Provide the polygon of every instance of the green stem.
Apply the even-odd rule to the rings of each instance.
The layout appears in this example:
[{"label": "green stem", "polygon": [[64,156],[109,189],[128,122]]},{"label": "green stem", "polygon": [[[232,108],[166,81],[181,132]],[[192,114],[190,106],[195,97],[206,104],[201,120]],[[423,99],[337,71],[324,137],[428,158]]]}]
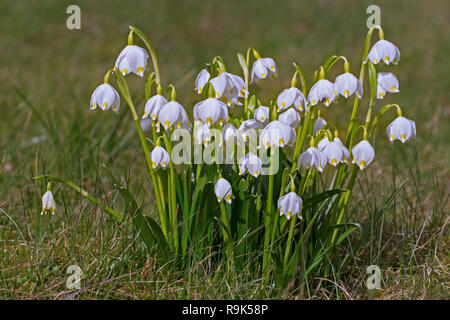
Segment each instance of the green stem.
[{"label": "green stem", "polygon": [[156,52],[148,39],[144,34],[143,32],[133,26],[129,26],[130,30],[134,33],[139,36],[146,46],[151,56],[155,74],[156,81],[160,84],[161,83],[160,79],[159,68]]}]

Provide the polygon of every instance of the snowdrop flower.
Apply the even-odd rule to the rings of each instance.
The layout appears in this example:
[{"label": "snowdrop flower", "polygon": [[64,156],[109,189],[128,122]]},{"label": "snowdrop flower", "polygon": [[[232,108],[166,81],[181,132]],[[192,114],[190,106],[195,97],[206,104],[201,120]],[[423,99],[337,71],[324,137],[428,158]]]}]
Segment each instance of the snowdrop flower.
[{"label": "snowdrop flower", "polygon": [[158,112],[157,117],[158,122],[162,124],[167,131],[171,127],[179,128],[183,127],[184,128],[191,126],[186,112],[181,104],[175,101],[171,101],[166,104],[162,106]]},{"label": "snowdrop flower", "polygon": [[271,58],[260,58],[255,61],[252,68],[251,75],[251,80],[253,84],[255,82],[259,84],[264,79],[271,78],[273,79],[277,74],[278,70],[276,65],[273,59]]},{"label": "snowdrop flower", "polygon": [[277,100],[277,111],[280,112],[292,106],[298,110],[303,111],[306,106],[307,103],[304,95],[302,91],[301,92],[298,88],[292,87],[291,88],[285,89],[278,95]]},{"label": "snowdrop flower", "polygon": [[166,169],[170,162],[170,158],[168,153],[164,148],[160,146],[156,146],[151,153],[151,157],[152,165],[153,169],[156,170],[160,168]]},{"label": "snowdrop flower", "polygon": [[339,162],[343,163],[347,163],[349,159],[349,153],[348,149],[344,146],[339,138],[335,138],[331,142],[326,138],[319,142],[318,149],[324,153],[327,157],[328,161],[331,165],[336,166]]},{"label": "snowdrop flower", "polygon": [[253,119],[243,121],[239,128],[237,133],[238,137],[239,137],[244,141],[248,140],[251,134],[255,133],[256,134],[258,130],[263,129],[264,127],[265,126],[258,121]]},{"label": "snowdrop flower", "polygon": [[114,111],[118,113],[120,105],[120,98],[118,92],[110,85],[106,83],[103,83],[96,88],[93,93],[91,97],[90,104],[90,110],[93,110],[97,108],[97,106],[104,111],[110,108]]},{"label": "snowdrop flower", "polygon": [[313,128],[313,136],[315,136],[317,132],[323,128],[327,123],[326,120],[320,117],[315,120]]},{"label": "snowdrop flower", "polygon": [[196,80],[195,81],[195,91],[199,94],[201,94],[204,87],[210,78],[210,74],[209,73],[206,69],[202,69],[197,76]]},{"label": "snowdrop flower", "polygon": [[328,80],[324,79],[321,79],[313,85],[308,95],[307,101],[313,106],[321,102],[328,107],[330,103],[334,101],[338,97],[338,93],[336,89],[334,84]]},{"label": "snowdrop flower", "polygon": [[222,126],[224,122],[228,120],[228,109],[226,105],[221,101],[213,98],[209,98],[205,100],[198,103],[194,106],[193,112],[194,120],[200,120],[204,123],[209,127],[213,124],[217,123]]},{"label": "snowdrop flower", "polygon": [[120,72],[125,76],[131,72],[143,77],[145,69],[146,69],[147,65],[148,54],[146,50],[138,46],[134,45],[127,45],[120,53],[115,63],[115,68],[119,69]]},{"label": "snowdrop flower", "polygon": [[235,138],[237,133],[237,129],[230,123],[226,123],[228,124],[225,124],[222,130],[222,136],[224,141],[228,141]]},{"label": "snowdrop flower", "polygon": [[221,202],[223,199],[230,204],[232,203],[232,199],[233,197],[231,184],[225,179],[224,178],[220,178],[217,182],[214,189],[218,202]]},{"label": "snowdrop flower", "polygon": [[262,161],[259,157],[254,154],[250,152],[247,154],[238,161],[239,171],[239,175],[243,175],[246,171],[247,172],[253,176],[256,177],[261,173],[262,165]]},{"label": "snowdrop flower", "polygon": [[346,98],[347,98],[355,93],[358,98],[360,99],[362,98],[363,90],[361,83],[352,73],[348,72],[346,72],[336,77],[335,82],[335,87],[338,93]]},{"label": "snowdrop flower", "polygon": [[156,120],[158,112],[161,108],[163,106],[169,102],[167,100],[164,96],[160,95],[154,95],[147,102],[146,101],[144,114],[142,118],[144,119],[150,116],[152,120]]},{"label": "snowdrop flower", "polygon": [[196,142],[200,144],[202,143],[206,146],[208,146],[211,140],[211,136],[209,128],[210,127],[206,124],[202,124],[202,125],[198,127],[195,134],[195,138]]},{"label": "snowdrop flower", "polygon": [[386,40],[378,40],[372,47],[369,53],[365,62],[369,60],[374,64],[382,63],[383,62],[388,65],[391,63],[397,64],[400,59],[400,51],[395,45],[390,42]]},{"label": "snowdrop flower", "polygon": [[415,138],[416,134],[416,126],[414,121],[401,116],[398,116],[392,123],[388,125],[387,130],[387,134],[391,143],[396,139],[400,140],[403,143],[411,138]]},{"label": "snowdrop flower", "polygon": [[298,161],[298,166],[301,167],[308,169],[315,167],[319,172],[322,172],[326,165],[328,160],[326,155],[314,147],[311,147],[301,154],[300,155]]},{"label": "snowdrop flower", "polygon": [[294,192],[290,192],[279,199],[277,205],[280,212],[280,216],[285,215],[289,221],[292,216],[296,215],[300,218],[301,218],[300,214],[301,212],[303,200]]},{"label": "snowdrop flower", "polygon": [[352,163],[356,163],[359,166],[360,170],[364,169],[374,158],[375,154],[373,148],[367,140],[363,140],[360,142],[352,148],[352,154],[353,158]]},{"label": "snowdrop flower", "polygon": [[282,148],[286,145],[292,146],[296,140],[296,134],[294,130],[288,125],[280,121],[276,120],[269,123],[264,129],[261,134],[260,141],[260,145],[261,145],[267,148],[272,147],[282,147]]},{"label": "snowdrop flower", "polygon": [[396,93],[399,92],[399,83],[396,77],[393,73],[384,72],[380,72],[377,76],[377,97],[378,99],[382,99],[385,95],[387,91],[392,93]]},{"label": "snowdrop flower", "polygon": [[42,208],[41,215],[46,214],[44,213],[51,212],[53,215],[56,211],[56,203],[54,199],[53,195],[51,191],[46,191],[43,196],[42,199]]},{"label": "snowdrop flower", "polygon": [[299,127],[301,118],[299,112],[298,112],[293,108],[289,108],[288,110],[284,112],[279,115],[278,120],[279,121],[290,126],[292,128],[297,128]]},{"label": "snowdrop flower", "polygon": [[269,120],[269,108],[264,106],[261,106],[254,110],[254,119],[260,122],[265,125]]},{"label": "snowdrop flower", "polygon": [[238,100],[239,97],[245,97],[248,93],[245,84],[244,80],[240,77],[236,75],[229,73],[225,72],[210,80],[215,92],[215,98],[220,99],[229,106],[232,104],[241,104]]}]

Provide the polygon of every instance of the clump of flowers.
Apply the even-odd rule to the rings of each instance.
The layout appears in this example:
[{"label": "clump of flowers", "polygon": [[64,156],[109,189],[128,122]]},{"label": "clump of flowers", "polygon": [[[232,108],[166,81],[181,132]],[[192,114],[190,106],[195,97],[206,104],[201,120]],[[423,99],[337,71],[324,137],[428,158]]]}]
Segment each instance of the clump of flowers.
[{"label": "clump of flowers", "polygon": [[[103,83],[95,89],[91,99],[91,109],[120,111],[119,91],[126,103],[136,124],[140,142],[147,162],[147,170],[153,187],[152,194],[155,205],[149,212],[133,209],[136,215],[134,227],[140,229],[147,246],[156,246],[163,257],[173,256],[183,260],[192,255],[201,257],[207,254],[204,248],[220,250],[229,268],[237,269],[245,264],[245,257],[253,255],[260,264],[255,269],[267,281],[273,279],[282,286],[299,274],[299,284],[303,286],[314,273],[329,274],[330,266],[328,258],[351,232],[359,229],[344,219],[358,173],[369,168],[376,158],[373,140],[380,117],[394,107],[398,116],[387,128],[388,141],[399,140],[403,143],[414,138],[416,134],[415,122],[404,117],[400,106],[393,103],[379,108],[375,102],[385,98],[386,92],[399,93],[398,79],[393,73],[376,71],[379,64],[397,64],[401,58],[398,48],[384,38],[384,31],[377,26],[368,31],[358,79],[350,70],[350,62],[345,56],[332,55],[322,64],[308,81],[298,64],[294,63],[294,71],[290,87],[272,94],[272,100],[264,101],[252,93],[252,85],[264,86],[265,81],[274,81],[279,71],[274,59],[262,56],[252,47],[245,54],[237,53],[238,61],[242,69],[242,75],[228,73],[225,61],[219,56],[215,57],[202,68],[195,80],[194,90],[199,96],[195,105],[186,105],[177,97],[175,86],[169,84],[165,95],[154,48],[142,32],[132,26],[128,38],[128,45],[120,52],[113,69],[107,71]],[[349,120],[347,128],[336,128],[321,116],[321,109],[346,108],[347,99],[353,99],[353,109],[348,108]],[[146,105],[136,106],[125,79],[133,73],[141,77],[148,73],[149,65],[153,68],[144,84]],[[119,220],[125,216],[63,179],[45,176],[69,185]],[[151,134],[147,137],[142,130],[138,113],[151,122]],[[43,209],[54,212],[54,199],[47,192],[43,199]],[[339,68],[342,61],[342,73],[332,80],[329,76],[331,70]],[[370,47],[374,30],[378,30],[379,41]],[[130,201],[131,192],[125,193],[123,188],[119,191]],[[368,102],[364,110],[361,103],[366,95]],[[137,37],[145,47],[134,44]],[[365,112],[364,122],[361,121],[361,112]]]}]

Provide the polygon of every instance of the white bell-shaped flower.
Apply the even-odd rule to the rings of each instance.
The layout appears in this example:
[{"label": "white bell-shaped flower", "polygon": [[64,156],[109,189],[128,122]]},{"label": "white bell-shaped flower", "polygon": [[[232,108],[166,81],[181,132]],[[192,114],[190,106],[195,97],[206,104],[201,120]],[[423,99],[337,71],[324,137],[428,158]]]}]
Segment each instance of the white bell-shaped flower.
[{"label": "white bell-shaped flower", "polygon": [[349,153],[348,149],[344,146],[339,138],[335,138],[331,142],[326,138],[319,142],[318,149],[324,153],[327,157],[329,164],[335,166],[339,163],[346,163],[349,159]]},{"label": "white bell-shaped flower", "polygon": [[415,138],[416,134],[416,127],[415,122],[404,117],[400,116],[395,119],[392,123],[387,126],[387,134],[391,143],[396,139],[400,140],[403,143],[411,138]]},{"label": "white bell-shaped flower", "polygon": [[53,195],[51,191],[46,191],[43,196],[42,199],[42,208],[41,215],[45,214],[50,212],[50,213],[54,214],[56,211],[56,203],[54,199]]},{"label": "white bell-shaped flower", "polygon": [[307,101],[313,106],[316,105],[321,101],[325,106],[329,106],[339,95],[336,88],[334,84],[328,80],[325,79],[321,79],[313,85],[308,95]]},{"label": "white bell-shaped flower", "polygon": [[277,205],[280,213],[280,216],[285,215],[288,220],[293,216],[297,214],[299,218],[301,218],[300,213],[301,213],[303,201],[302,200],[295,192],[291,192],[279,198]]},{"label": "white bell-shaped flower", "polygon": [[290,108],[286,111],[285,111],[279,115],[278,120],[279,121],[290,126],[292,128],[297,128],[299,127],[301,118],[300,113],[293,108]]},{"label": "white bell-shaped flower", "polygon": [[131,72],[143,77],[144,73],[147,67],[148,54],[146,50],[138,46],[134,45],[127,45],[120,53],[115,63],[115,67],[125,76]]},{"label": "white bell-shaped flower", "polygon": [[211,140],[211,135],[209,127],[207,124],[202,124],[196,129],[195,136],[195,141],[200,144],[202,144],[202,143],[206,146],[208,146]]},{"label": "white bell-shaped flower", "polygon": [[167,131],[170,127],[179,128],[186,128],[190,127],[190,123],[187,114],[185,110],[181,104],[175,101],[171,101],[166,104],[162,106],[158,112],[157,117],[158,122],[163,125]]},{"label": "white bell-shaped flower", "polygon": [[296,134],[294,130],[288,125],[278,120],[274,120],[267,125],[263,130],[260,137],[260,145],[261,145],[267,148],[272,147],[279,147],[283,148],[286,145],[293,146],[296,140]]},{"label": "white bell-shaped flower", "polygon": [[369,163],[371,163],[374,158],[375,154],[373,148],[367,140],[363,140],[360,142],[352,148],[352,156],[353,158],[352,163],[356,163],[362,171]]},{"label": "white bell-shaped flower", "polygon": [[206,84],[210,78],[210,74],[206,69],[202,69],[197,76],[196,80],[195,81],[195,91],[199,94],[201,94],[203,90],[203,88]]},{"label": "white bell-shaped flower", "polygon": [[94,110],[98,107],[104,111],[110,108],[114,111],[118,113],[120,105],[120,97],[118,93],[113,86],[106,83],[103,83],[96,88],[92,94],[90,102],[90,110]]},{"label": "white bell-shaped flower", "polygon": [[302,91],[294,87],[290,87],[292,88],[285,89],[278,95],[277,100],[277,111],[280,112],[292,106],[299,111],[303,111],[306,107],[307,104],[306,99]]},{"label": "white bell-shaped flower", "polygon": [[251,135],[257,135],[259,130],[264,128],[264,125],[262,124],[258,121],[253,119],[248,119],[250,120],[243,121],[239,128],[237,132],[237,136],[243,141],[247,141]]},{"label": "white bell-shaped flower", "polygon": [[391,63],[397,64],[400,59],[400,51],[395,45],[390,42],[386,40],[379,40],[372,46],[365,62],[369,59],[373,64],[384,63],[388,65]]},{"label": "white bell-shaped flower", "polygon": [[213,124],[217,123],[222,126],[224,122],[228,120],[228,109],[226,105],[221,101],[213,98],[209,98],[205,100],[198,103],[194,106],[193,112],[194,120],[199,120],[206,124],[210,126]]},{"label": "white bell-shaped flower", "polygon": [[261,81],[268,78],[272,78],[273,80],[277,74],[278,70],[275,61],[271,58],[260,58],[255,61],[252,68],[251,73],[251,79],[252,83],[261,83]]},{"label": "white bell-shaped flower", "polygon": [[238,98],[243,97],[247,97],[248,93],[244,80],[240,77],[236,75],[229,73],[225,72],[210,80],[215,92],[215,98],[221,100],[229,106],[233,104],[241,104],[238,100]]},{"label": "white bell-shaped flower", "polygon": [[395,93],[399,92],[399,84],[398,80],[394,74],[392,73],[386,72],[380,72],[377,76],[377,99],[381,99],[386,95],[386,91],[388,92]]},{"label": "white bell-shaped flower", "polygon": [[229,203],[231,204],[232,203],[232,199],[233,197],[231,184],[225,179],[224,178],[220,178],[217,182],[214,189],[218,202],[220,202],[224,200]]},{"label": "white bell-shaped flower", "polygon": [[328,160],[327,156],[316,148],[315,147],[311,147],[301,154],[300,155],[298,161],[298,167],[302,167],[306,169],[315,168],[320,172],[322,172],[326,165]]},{"label": "white bell-shaped flower", "polygon": [[144,119],[150,116],[152,120],[156,120],[157,119],[157,115],[159,111],[164,105],[168,103],[168,101],[164,96],[160,95],[154,95],[146,102],[145,107],[144,114],[142,118]]},{"label": "white bell-shaped flower", "polygon": [[358,78],[355,77],[352,73],[348,72],[346,72],[336,77],[335,82],[335,87],[338,93],[346,98],[354,94],[360,99],[362,98],[363,90],[361,83]]},{"label": "white bell-shaped flower", "polygon": [[269,108],[265,106],[261,106],[254,110],[254,119],[260,122],[264,125],[269,121]]},{"label": "white bell-shaped flower", "polygon": [[315,120],[313,128],[313,135],[315,136],[317,132],[323,128],[327,123],[326,120],[320,117]]},{"label": "white bell-shaped flower", "polygon": [[152,165],[153,169],[156,170],[159,168],[163,168],[164,169],[168,167],[170,162],[170,157],[168,153],[164,148],[160,146],[156,146],[151,153],[151,157]]},{"label": "white bell-shaped flower", "polygon": [[237,130],[233,124],[229,123],[228,123],[224,125],[222,131],[222,136],[224,141],[230,141],[232,138],[233,140],[235,139],[237,134]]},{"label": "white bell-shaped flower", "polygon": [[245,155],[245,156],[238,160],[239,171],[239,175],[243,175],[246,171],[247,172],[253,176],[256,177],[261,173],[262,167],[262,161],[259,157],[254,154],[250,152],[249,153]]}]

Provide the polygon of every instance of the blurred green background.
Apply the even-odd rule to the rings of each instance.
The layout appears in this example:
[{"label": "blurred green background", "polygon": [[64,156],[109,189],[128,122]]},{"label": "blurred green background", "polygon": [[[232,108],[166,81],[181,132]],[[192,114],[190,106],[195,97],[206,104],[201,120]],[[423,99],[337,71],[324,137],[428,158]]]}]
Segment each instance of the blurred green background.
[{"label": "blurred green background", "polygon": [[[126,43],[129,24],[138,27],[149,37],[157,51],[163,84],[174,83],[180,101],[189,111],[199,98],[194,92],[194,80],[199,70],[216,55],[223,56],[230,72],[241,74],[235,52],[245,52],[250,45],[263,55],[274,58],[279,68],[279,77],[251,90],[259,95],[264,103],[276,98],[279,92],[289,85],[294,69],[291,62],[298,61],[311,84],[313,71],[331,55],[345,55],[351,63],[351,71],[358,76],[365,35],[368,4],[378,4],[381,9],[381,22],[386,39],[397,45],[402,53],[399,65],[380,68],[395,73],[400,80],[400,93],[388,95],[376,108],[391,102],[402,106],[405,116],[417,122],[417,140],[404,146],[388,144],[384,128],[394,118],[394,114],[386,116],[380,125],[376,149],[377,161],[367,172],[372,181],[368,187],[374,197],[384,198],[400,180],[413,177],[404,196],[406,214],[417,215],[411,224],[416,231],[424,217],[437,210],[447,216],[449,154],[450,78],[450,4],[448,0],[358,1],[343,0],[299,1],[238,0],[180,1],[41,1],[17,1],[5,0],[0,2],[0,206],[20,226],[15,228],[5,216],[1,216],[2,238],[18,239],[20,233],[33,235],[29,228],[37,218],[44,183],[33,184],[31,176],[43,172],[66,177],[80,183],[95,194],[102,194],[108,202],[113,192],[98,164],[105,163],[121,176],[130,176],[130,183],[136,185],[144,202],[151,206],[147,183],[140,180],[145,163],[128,109],[122,99],[120,115],[89,110],[90,95],[95,87],[102,82],[105,71],[112,67],[118,54]],[[350,117],[351,103],[342,100],[325,111],[325,116],[343,130]],[[67,30],[66,25],[66,7],[75,3],[81,7],[81,30]],[[62,197],[62,188],[56,187],[55,192],[66,213],[75,210],[75,216],[86,214],[85,208],[70,197]],[[143,112],[144,100],[143,81],[131,75],[130,86],[137,102],[138,112]],[[15,260],[8,253],[1,256],[0,264],[8,267],[20,265],[21,252]],[[341,66],[335,66],[330,81],[342,70]]]}]

